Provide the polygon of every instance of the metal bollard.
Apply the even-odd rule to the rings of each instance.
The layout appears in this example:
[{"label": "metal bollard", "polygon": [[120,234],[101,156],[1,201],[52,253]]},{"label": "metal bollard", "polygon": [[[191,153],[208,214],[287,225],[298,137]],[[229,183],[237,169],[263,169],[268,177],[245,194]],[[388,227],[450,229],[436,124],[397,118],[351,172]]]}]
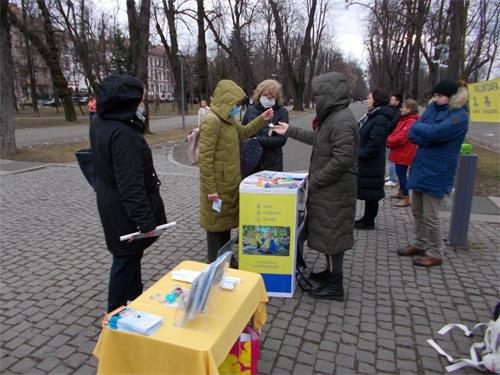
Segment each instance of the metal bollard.
[{"label": "metal bollard", "polygon": [[453,197],[448,243],[452,246],[457,247],[467,247],[467,236],[472,203],[477,166],[478,155],[474,154],[460,154],[458,160],[457,171],[455,179],[455,191]]}]

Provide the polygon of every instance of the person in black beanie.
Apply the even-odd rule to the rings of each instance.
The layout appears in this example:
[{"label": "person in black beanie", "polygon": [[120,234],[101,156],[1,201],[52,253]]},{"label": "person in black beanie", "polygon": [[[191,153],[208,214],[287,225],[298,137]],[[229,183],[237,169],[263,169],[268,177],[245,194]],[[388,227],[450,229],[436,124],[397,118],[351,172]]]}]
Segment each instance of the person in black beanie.
[{"label": "person in black beanie", "polygon": [[412,164],[408,186],[411,191],[411,207],[415,224],[415,239],[413,244],[398,250],[398,255],[403,256],[422,255],[412,261],[415,265],[426,267],[441,265],[443,256],[443,243],[441,234],[439,214],[441,203],[445,195],[450,193],[453,187],[454,178],[460,149],[468,129],[468,117],[466,105],[468,98],[468,93],[465,87],[459,88],[455,82],[448,80],[442,80],[434,86],[432,102],[420,118],[411,128],[409,132],[409,140],[418,146],[417,153]]}]

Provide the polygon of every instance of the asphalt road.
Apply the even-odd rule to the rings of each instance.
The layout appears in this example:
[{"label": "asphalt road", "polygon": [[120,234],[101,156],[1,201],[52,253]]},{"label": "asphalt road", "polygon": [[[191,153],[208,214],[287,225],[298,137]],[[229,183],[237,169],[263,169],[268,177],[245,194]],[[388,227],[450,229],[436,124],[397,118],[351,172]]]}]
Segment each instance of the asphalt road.
[{"label": "asphalt road", "polygon": [[[88,125],[70,125],[68,126],[42,128],[28,128],[16,130],[16,142],[18,146],[25,146],[48,143],[62,143],[75,140],[86,139],[88,136]],[[493,150],[500,151],[500,123],[487,123],[475,122],[470,124],[467,138],[475,141],[480,144],[484,145]],[[182,123],[181,117],[159,118],[153,118],[150,122],[151,129],[153,132],[157,131],[180,128]],[[291,120],[292,124],[306,128],[310,128],[313,114],[307,114]],[[351,108],[357,120],[365,113],[366,109],[365,104],[357,102],[351,105]],[[301,147],[310,147],[305,145],[299,145],[297,141],[289,140],[286,145],[293,145],[293,147],[285,147],[285,153],[288,150],[296,150]],[[197,116],[186,116],[185,121],[187,126],[196,125]],[[293,160],[293,154],[292,157],[287,159]]]},{"label": "asphalt road", "polygon": [[[48,143],[65,143],[65,142],[88,138],[88,133],[89,129],[88,125],[69,125],[64,126],[41,128],[32,128],[16,129],[16,140],[17,146],[25,146]],[[182,124],[182,118],[180,117],[160,118],[154,118],[150,120],[150,127],[153,132],[157,131],[181,128]],[[186,116],[185,121],[187,127],[196,124],[197,116]]]}]

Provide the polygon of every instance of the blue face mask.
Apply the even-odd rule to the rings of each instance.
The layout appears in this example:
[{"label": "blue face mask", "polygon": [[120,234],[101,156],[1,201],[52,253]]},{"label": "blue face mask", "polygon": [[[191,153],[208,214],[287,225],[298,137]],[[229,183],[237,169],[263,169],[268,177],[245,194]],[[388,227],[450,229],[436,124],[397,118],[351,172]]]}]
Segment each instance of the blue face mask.
[{"label": "blue face mask", "polygon": [[233,118],[237,116],[240,112],[241,108],[241,106],[234,106],[229,113],[229,116],[233,117]]}]

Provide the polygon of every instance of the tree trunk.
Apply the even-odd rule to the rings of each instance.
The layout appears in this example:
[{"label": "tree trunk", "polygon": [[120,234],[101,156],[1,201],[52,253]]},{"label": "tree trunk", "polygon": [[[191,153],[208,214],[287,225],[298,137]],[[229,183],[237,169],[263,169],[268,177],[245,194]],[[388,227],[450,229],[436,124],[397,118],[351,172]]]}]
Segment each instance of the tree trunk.
[{"label": "tree trunk", "polygon": [[200,100],[207,100],[210,95],[210,89],[208,83],[208,65],[207,52],[206,37],[204,19],[205,12],[204,5],[204,0],[197,0],[197,13],[198,35],[198,46],[197,50],[198,56],[198,72],[199,86]]},{"label": "tree trunk", "polygon": [[300,49],[299,63],[296,73],[285,42],[282,19],[278,7],[276,0],[269,0],[275,21],[275,34],[280,46],[284,64],[289,75],[292,79],[292,84],[294,92],[293,95],[294,101],[292,110],[303,111],[304,109],[305,71],[311,52],[311,30],[314,20],[314,16],[317,4],[317,0],[312,0],[308,16],[308,23],[305,30],[303,42]]},{"label": "tree trunk", "polygon": [[175,4],[174,0],[162,0],[163,7],[167,21],[170,39],[170,45],[168,42],[157,19],[156,20],[156,28],[167,54],[174,79],[174,94],[177,104],[177,112],[180,116],[182,113],[182,103],[184,103],[184,107],[186,107],[186,90],[185,89],[186,85],[184,79],[184,97],[183,97],[181,88],[183,81],[185,72],[186,68],[183,73],[181,64],[186,62],[181,62],[181,57],[179,52],[175,14],[176,14]]},{"label": "tree trunk", "polygon": [[50,71],[56,92],[56,95],[62,100],[63,104],[66,121],[75,122],[77,118],[73,104],[67,81],[62,72],[59,57],[60,57],[59,52],[55,38],[55,34],[51,22],[51,17],[44,1],[45,0],[37,0],[37,3],[42,15],[43,21],[44,35],[47,42],[47,49],[48,53],[45,60]]},{"label": "tree trunk", "polygon": [[448,78],[457,82],[460,78],[462,73],[461,68],[463,64],[464,54],[463,37],[465,29],[465,8],[463,0],[454,0],[450,2],[450,36],[449,53]]},{"label": "tree trunk", "polygon": [[11,49],[10,27],[7,16],[7,9],[9,4],[9,0],[1,0],[0,7],[0,89],[2,93],[0,96],[0,155],[16,152],[14,113],[14,108],[13,95],[11,95],[13,84],[13,65]]},{"label": "tree trunk", "polygon": [[[137,14],[134,0],[126,0],[127,12],[129,24],[130,48],[134,70],[134,75],[144,84],[144,103],[147,113],[149,108],[148,91],[148,69],[149,47],[149,41],[150,31],[149,26],[151,11],[150,13],[151,0],[142,0],[141,3],[139,16]],[[145,132],[150,134],[149,119],[147,118],[145,122]]]},{"label": "tree trunk", "polygon": [[[33,68],[33,61],[30,42],[27,36],[24,35],[26,54],[28,73],[30,84],[31,103],[32,105],[33,111],[38,117],[40,116],[38,106],[38,96],[36,86],[36,80]],[[25,1],[23,0],[21,1],[23,22],[26,24],[26,12]]]}]

